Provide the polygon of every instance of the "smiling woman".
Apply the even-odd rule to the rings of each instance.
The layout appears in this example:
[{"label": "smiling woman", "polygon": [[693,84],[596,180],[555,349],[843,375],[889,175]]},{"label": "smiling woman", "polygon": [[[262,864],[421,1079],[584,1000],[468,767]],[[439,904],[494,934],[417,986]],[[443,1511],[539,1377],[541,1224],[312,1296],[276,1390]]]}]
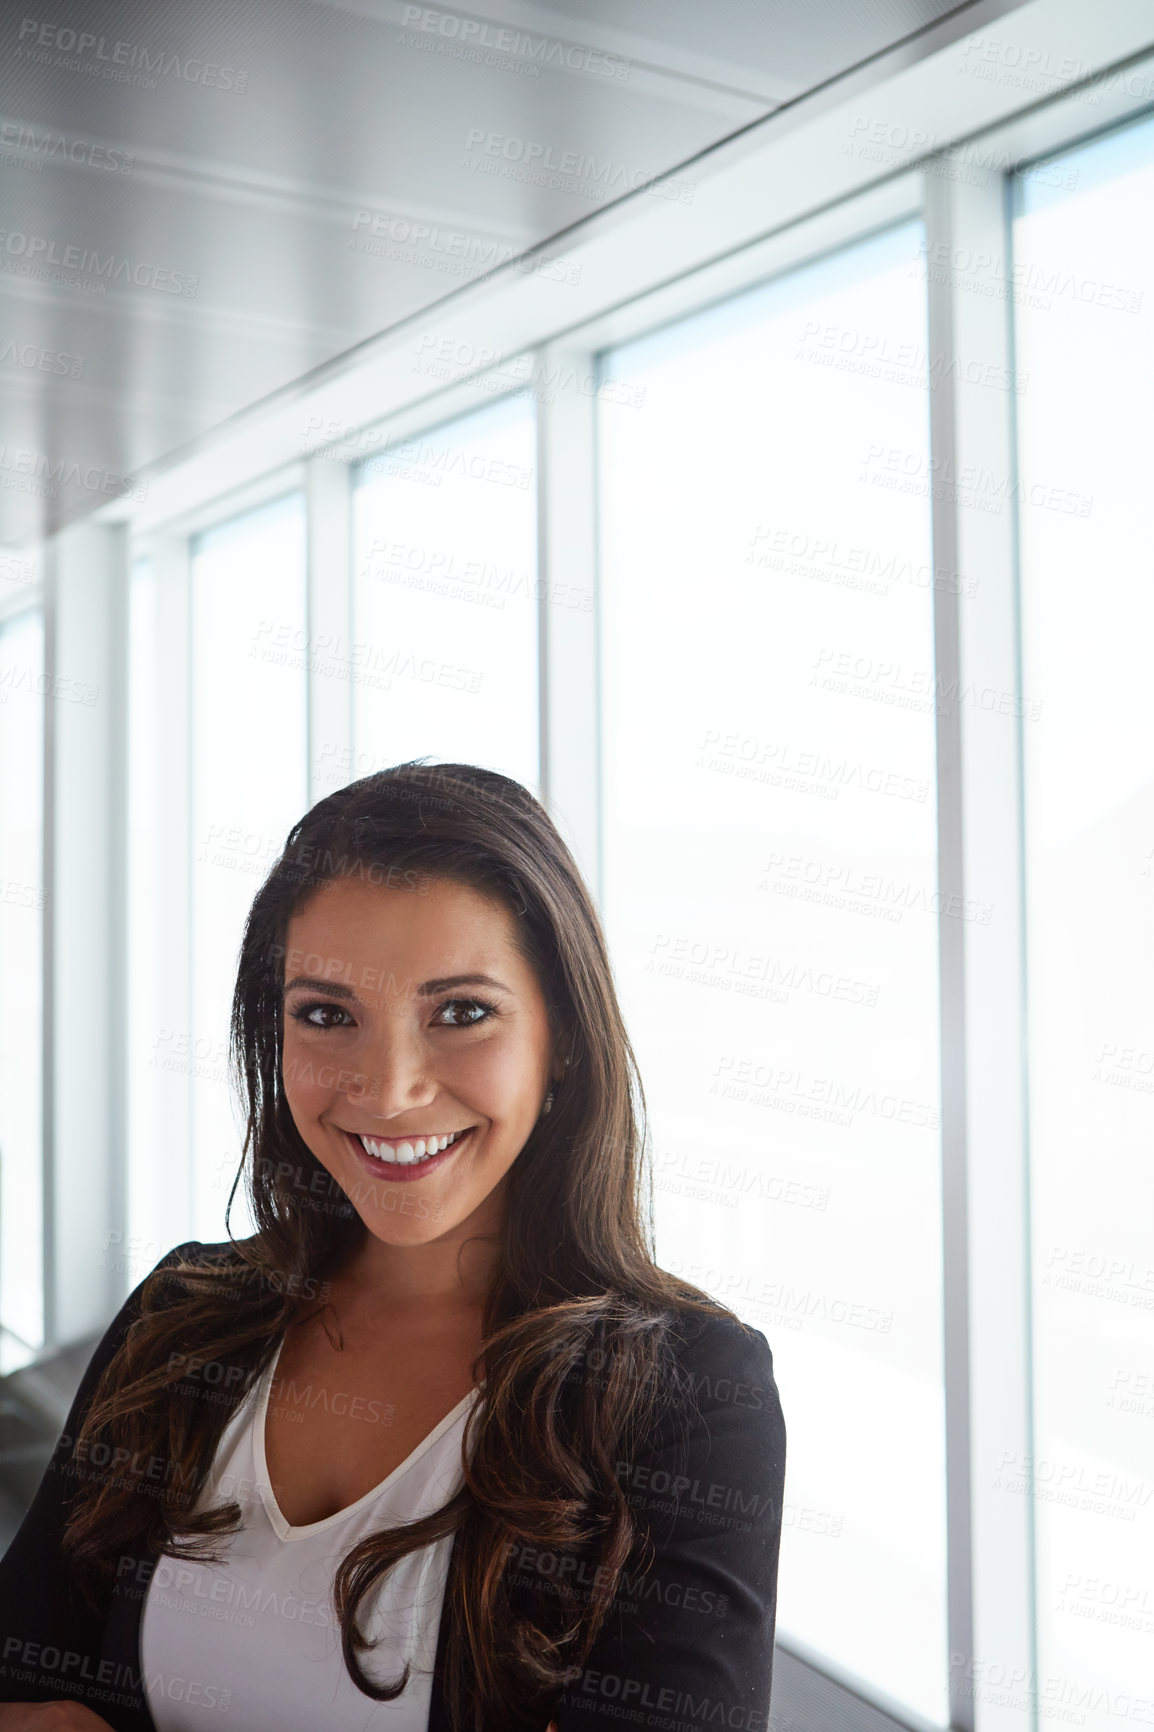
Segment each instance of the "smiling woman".
[{"label": "smiling woman", "polygon": [[319,802],[292,830],[247,919],[233,1003],[233,1069],[248,1112],[244,1169],[256,1231],[248,1240],[177,1246],[128,1299],[95,1352],[35,1502],[0,1568],[1,1728],[98,1725],[186,1732],[227,1708],[234,1729],[386,1726],[397,1732],[586,1732],[622,1715],[758,1728],[768,1720],[785,1435],[765,1337],[653,1262],[646,1221],[644,1101],[596,910],[546,810],[516,781],[470,766],[413,763],[367,777]]}]

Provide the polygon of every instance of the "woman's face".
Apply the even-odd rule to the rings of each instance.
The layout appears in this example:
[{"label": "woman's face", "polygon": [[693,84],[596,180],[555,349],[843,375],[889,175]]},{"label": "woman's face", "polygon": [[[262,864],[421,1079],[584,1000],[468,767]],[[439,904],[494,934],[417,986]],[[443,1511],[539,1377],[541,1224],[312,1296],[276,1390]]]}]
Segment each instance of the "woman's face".
[{"label": "woman's face", "polygon": [[563,1074],[563,1062],[554,1053],[543,995],[533,971],[514,948],[515,919],[505,906],[455,881],[421,876],[417,890],[347,878],[329,882],[312,895],[290,922],[286,939],[283,1069],[285,1095],[301,1138],[351,1202],[371,1235],[389,1245],[408,1246],[498,1230],[505,1177],[540,1115],[547,1088]]}]

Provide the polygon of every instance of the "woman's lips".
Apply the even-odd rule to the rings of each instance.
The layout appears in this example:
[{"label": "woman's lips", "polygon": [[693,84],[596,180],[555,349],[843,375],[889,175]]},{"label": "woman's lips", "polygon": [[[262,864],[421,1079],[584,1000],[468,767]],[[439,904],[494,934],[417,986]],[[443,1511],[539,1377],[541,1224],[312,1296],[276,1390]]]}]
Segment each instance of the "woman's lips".
[{"label": "woman's lips", "polygon": [[368,1153],[359,1135],[349,1132],[344,1133],[358,1158],[360,1164],[372,1177],[390,1182],[413,1182],[423,1178],[450,1160],[476,1127],[469,1127],[449,1147],[437,1154],[407,1164],[385,1160]]}]

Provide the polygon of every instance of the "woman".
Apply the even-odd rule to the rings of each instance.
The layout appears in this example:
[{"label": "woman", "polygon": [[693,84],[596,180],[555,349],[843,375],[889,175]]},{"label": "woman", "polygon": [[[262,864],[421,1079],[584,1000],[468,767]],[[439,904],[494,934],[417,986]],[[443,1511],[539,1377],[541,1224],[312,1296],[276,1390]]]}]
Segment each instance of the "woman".
[{"label": "woman", "polygon": [[643,1097],[596,913],[571,856],[543,808],[519,783],[475,767],[414,762],[367,777],[319,802],[292,830],[247,919],[233,1004],[232,1058],[248,1115],[243,1166],[257,1231],[249,1240],[177,1246],[131,1295],[95,1352],[35,1501],[0,1569],[0,1732],[183,1731],[220,1724],[237,1732],[390,1727],[396,1732],[584,1732],[620,1721],[651,1726],[764,1728],[768,1721],[785,1435],[767,1342],[721,1306],[653,1264],[641,1199]]}]

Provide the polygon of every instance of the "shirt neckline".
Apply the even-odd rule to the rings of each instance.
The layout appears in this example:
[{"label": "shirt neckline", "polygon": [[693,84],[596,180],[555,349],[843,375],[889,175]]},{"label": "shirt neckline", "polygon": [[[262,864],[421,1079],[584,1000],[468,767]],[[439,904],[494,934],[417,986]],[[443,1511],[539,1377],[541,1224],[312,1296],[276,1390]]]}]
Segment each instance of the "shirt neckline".
[{"label": "shirt neckline", "polygon": [[284,1341],[283,1337],[263,1376],[253,1421],[254,1476],[263,1507],[278,1538],[283,1541],[291,1541],[314,1536],[353,1517],[369,1505],[415,1464],[459,1419],[478,1397],[480,1386],[475,1386],[415,1447],[386,1477],[353,1503],[313,1523],[294,1526],[287,1521],[277,1503],[269,1479],[265,1449],[265,1425],[268,1401]]}]

